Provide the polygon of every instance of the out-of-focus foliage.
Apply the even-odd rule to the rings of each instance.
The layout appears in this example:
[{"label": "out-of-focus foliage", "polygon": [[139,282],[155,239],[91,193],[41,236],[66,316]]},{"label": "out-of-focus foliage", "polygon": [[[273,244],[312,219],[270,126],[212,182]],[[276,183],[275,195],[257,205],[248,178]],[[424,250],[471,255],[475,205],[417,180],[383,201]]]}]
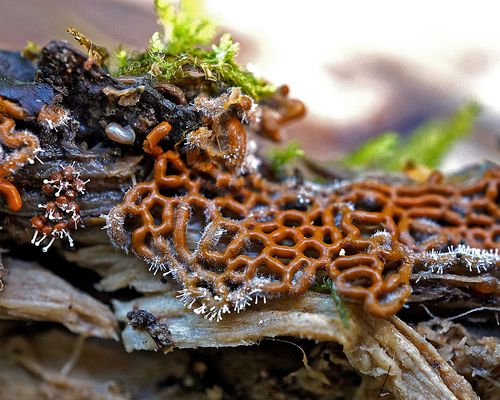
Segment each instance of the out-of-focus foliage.
[{"label": "out-of-focus foliage", "polygon": [[480,108],[476,103],[469,103],[458,110],[454,115],[447,119],[438,119],[425,122],[417,128],[406,138],[395,132],[386,132],[377,137],[366,142],[356,150],[346,156],[342,161],[347,167],[355,167],[374,168],[395,171],[400,170],[410,163],[436,169],[445,154],[453,143],[471,132]]},{"label": "out-of-focus foliage", "polygon": [[194,47],[209,44],[214,38],[216,31],[216,26],[208,19],[203,14],[203,8],[200,0],[181,0],[178,10],[173,2],[164,0],[155,0],[154,4],[159,23],[163,29],[163,34],[156,39],[163,39],[157,44],[160,49],[164,49],[164,44],[168,44],[168,51],[173,54],[177,54],[189,52]]},{"label": "out-of-focus foliage", "polygon": [[288,143],[285,147],[276,148],[270,152],[271,168],[273,172],[276,176],[280,176],[284,174],[286,165],[290,163],[295,159],[303,157],[305,154],[304,150],[301,149],[299,143],[293,141]]},{"label": "out-of-focus foliage", "polygon": [[380,165],[382,162],[386,163],[395,152],[400,144],[400,137],[398,133],[394,132],[385,132],[378,136],[367,141],[362,145],[344,158],[343,162],[350,167],[364,166],[364,167]]},{"label": "out-of-focus foliage", "polygon": [[22,50],[21,55],[29,60],[33,60],[37,59],[40,53],[41,49],[41,47],[37,44],[31,41],[28,41],[24,49]]},{"label": "out-of-focus foliage", "polygon": [[115,61],[116,67],[113,72],[118,75],[132,75],[149,74],[157,78],[169,81],[181,80],[191,71],[196,71],[202,73],[205,80],[230,87],[240,87],[243,92],[257,100],[274,92],[276,88],[268,82],[254,75],[239,65],[235,60],[239,50],[239,44],[234,42],[229,34],[222,34],[219,41],[215,44],[216,26],[203,16],[201,2],[197,0],[181,0],[177,6],[167,0],[155,0],[155,8],[163,31],[154,33],[146,50],[139,53],[129,53],[122,48],[118,50]]}]

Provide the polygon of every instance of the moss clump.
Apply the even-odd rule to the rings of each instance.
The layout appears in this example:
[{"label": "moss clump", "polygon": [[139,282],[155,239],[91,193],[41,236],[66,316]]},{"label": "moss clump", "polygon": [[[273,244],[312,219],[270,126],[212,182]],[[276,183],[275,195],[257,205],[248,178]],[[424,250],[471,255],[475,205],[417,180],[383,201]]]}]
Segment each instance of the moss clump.
[{"label": "moss clump", "polygon": [[419,166],[437,168],[441,160],[452,144],[472,131],[474,123],[481,107],[474,103],[469,103],[458,110],[454,115],[447,119],[439,119],[426,122],[413,131],[407,139],[395,132],[386,132],[375,138],[368,141],[343,159],[343,163],[349,167],[377,168],[392,171],[400,170],[410,163]]},{"label": "moss clump", "polygon": [[180,0],[178,7],[166,0],[154,0],[155,8],[163,31],[154,33],[145,51],[140,53],[129,53],[121,48],[116,55],[116,67],[113,72],[118,75],[134,75],[149,74],[156,78],[169,81],[182,81],[187,78],[192,78],[194,72],[200,74],[204,80],[217,86],[234,87],[240,87],[243,92],[257,100],[269,95],[275,91],[275,87],[265,80],[258,78],[235,62],[239,49],[239,44],[234,42],[229,34],[222,34],[218,43],[214,43],[216,29],[214,25],[200,13],[201,8],[199,0]]}]

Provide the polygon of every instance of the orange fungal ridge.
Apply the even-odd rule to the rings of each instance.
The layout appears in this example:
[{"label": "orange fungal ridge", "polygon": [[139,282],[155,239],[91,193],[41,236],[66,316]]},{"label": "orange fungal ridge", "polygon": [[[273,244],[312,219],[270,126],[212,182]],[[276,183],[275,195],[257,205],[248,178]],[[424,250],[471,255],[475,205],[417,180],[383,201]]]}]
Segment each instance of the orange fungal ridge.
[{"label": "orange fungal ridge", "polygon": [[[183,151],[169,150],[156,157],[152,179],[137,184],[127,192],[122,203],[111,210],[107,218],[108,233],[114,244],[126,250],[130,249],[148,263],[151,270],[172,274],[182,286],[179,297],[188,307],[210,319],[219,320],[224,313],[242,310],[253,302],[281,295],[297,295],[308,290],[320,274],[326,274],[334,283],[342,298],[362,302],[370,314],[386,317],[399,311],[411,293],[410,276],[415,265],[425,269],[465,268],[470,273],[496,267],[499,261],[498,251],[500,236],[500,170],[490,170],[479,180],[459,186],[448,184],[440,174],[434,174],[423,184],[393,184],[371,180],[349,181],[326,185],[291,180],[283,183],[272,182],[255,173],[230,172],[231,168],[236,172],[243,161],[223,165],[217,154],[204,150],[205,158],[193,157],[189,146]],[[239,131],[238,121],[226,118],[222,131]]]},{"label": "orange fungal ridge", "polygon": [[[11,211],[19,211],[22,207],[22,199],[16,187],[8,180],[16,171],[27,163],[33,163],[37,153],[40,149],[38,138],[34,135],[27,131],[14,131],[15,124],[14,119],[22,120],[27,116],[25,111],[21,107],[14,103],[0,97],[0,141],[2,145],[0,148],[0,193],[5,199],[8,206]],[[5,148],[10,149],[7,153]]]}]

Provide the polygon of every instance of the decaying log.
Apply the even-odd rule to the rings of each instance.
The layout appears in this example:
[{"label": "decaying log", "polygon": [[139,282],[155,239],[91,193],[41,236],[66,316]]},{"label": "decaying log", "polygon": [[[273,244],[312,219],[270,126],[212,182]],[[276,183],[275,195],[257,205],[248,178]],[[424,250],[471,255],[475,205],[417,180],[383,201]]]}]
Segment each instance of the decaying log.
[{"label": "decaying log", "polygon": [[0,294],[0,319],[17,319],[41,321],[50,321],[60,323],[73,332],[86,336],[117,339],[116,330],[116,322],[109,308],[87,294],[77,289],[62,279],[33,262],[26,262],[5,257],[4,263],[7,273],[4,279],[5,288]]},{"label": "decaying log", "polygon": [[[216,324],[200,317],[181,307],[173,295],[165,294],[153,297],[146,297],[127,302],[114,301],[117,320],[126,321],[126,314],[135,309],[143,309],[153,314],[158,322],[168,327],[173,345],[179,348],[222,347],[254,344],[267,337],[273,338],[279,336],[302,338],[324,342],[335,342],[341,344],[350,363],[356,370],[375,379],[397,398],[404,399],[474,399],[478,398],[469,383],[454,371],[429,343],[404,322],[396,318],[388,320],[369,316],[357,307],[349,307],[348,329],[336,312],[333,300],[328,296],[316,293],[309,293],[299,298],[277,300],[267,305],[257,306],[240,314],[232,314]],[[127,326],[121,335],[127,350],[157,350],[156,342],[145,332]]]}]

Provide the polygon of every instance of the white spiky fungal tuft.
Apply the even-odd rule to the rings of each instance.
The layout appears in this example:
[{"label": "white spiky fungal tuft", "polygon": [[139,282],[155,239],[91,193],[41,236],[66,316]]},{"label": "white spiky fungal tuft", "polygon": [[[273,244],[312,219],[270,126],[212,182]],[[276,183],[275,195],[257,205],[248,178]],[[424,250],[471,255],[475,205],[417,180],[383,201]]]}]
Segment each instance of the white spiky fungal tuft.
[{"label": "white spiky fungal tuft", "polygon": [[446,252],[441,252],[433,249],[425,252],[412,255],[413,260],[424,265],[425,270],[422,272],[421,277],[432,273],[443,274],[453,267],[463,266],[467,268],[468,272],[474,272],[478,274],[485,272],[494,267],[500,262],[500,255],[498,249],[490,250],[475,248],[461,244],[459,246],[449,246]]}]

